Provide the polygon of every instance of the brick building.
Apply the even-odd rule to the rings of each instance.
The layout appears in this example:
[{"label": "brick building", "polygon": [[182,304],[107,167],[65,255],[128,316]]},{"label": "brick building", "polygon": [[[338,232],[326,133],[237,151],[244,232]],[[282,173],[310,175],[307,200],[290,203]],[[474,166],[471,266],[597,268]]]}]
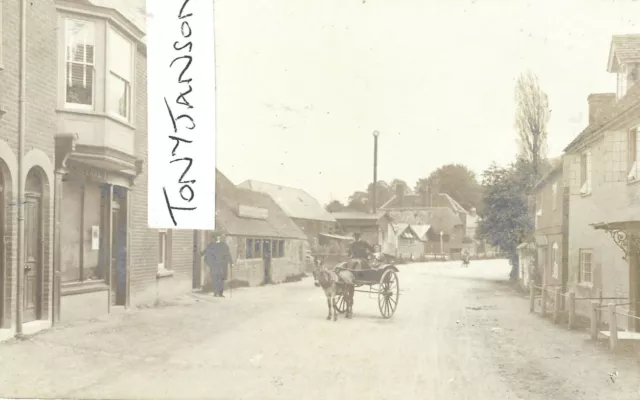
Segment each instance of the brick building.
[{"label": "brick building", "polygon": [[[640,122],[640,35],[613,36],[609,56],[608,72],[616,74],[618,83],[616,93],[593,94],[588,97],[589,109],[589,125],[566,147],[564,159],[565,182],[570,194],[568,265],[568,289],[583,297],[596,296],[600,293],[605,297],[628,299],[631,304],[626,312],[633,315],[640,315],[640,310],[634,304],[640,297],[640,282],[638,271],[638,237],[640,221],[640,187],[638,183],[639,174],[640,136],[638,129]],[[589,311],[587,302],[578,302],[577,311],[585,316]],[[627,326],[627,321],[620,321],[623,327]]]},{"label": "brick building", "polygon": [[57,89],[56,50],[56,35],[57,25],[55,4],[53,0],[44,0],[28,4],[26,17],[28,33],[26,37],[27,54],[25,69],[26,80],[22,81],[20,74],[20,1],[0,1],[0,114],[0,216],[1,220],[0,245],[0,336],[11,336],[16,327],[17,222],[18,166],[19,99],[20,82],[24,83],[26,92],[25,109],[24,187],[25,193],[24,215],[25,219],[24,261],[23,322],[24,332],[31,332],[50,326],[53,308],[52,295],[53,253],[54,169],[54,136],[56,132],[56,114],[55,109]]}]

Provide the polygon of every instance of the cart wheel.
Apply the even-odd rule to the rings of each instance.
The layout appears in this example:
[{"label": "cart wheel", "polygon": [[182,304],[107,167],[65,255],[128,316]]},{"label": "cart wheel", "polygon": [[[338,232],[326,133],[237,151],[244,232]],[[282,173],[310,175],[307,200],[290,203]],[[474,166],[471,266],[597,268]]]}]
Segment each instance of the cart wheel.
[{"label": "cart wheel", "polygon": [[387,319],[391,317],[396,311],[399,298],[399,280],[396,272],[388,268],[384,273],[381,278],[379,286],[378,303],[380,312],[383,318]]},{"label": "cart wheel", "polygon": [[346,310],[346,302],[343,296],[344,295],[337,295],[334,300],[334,307],[336,311],[340,313],[344,313]]}]

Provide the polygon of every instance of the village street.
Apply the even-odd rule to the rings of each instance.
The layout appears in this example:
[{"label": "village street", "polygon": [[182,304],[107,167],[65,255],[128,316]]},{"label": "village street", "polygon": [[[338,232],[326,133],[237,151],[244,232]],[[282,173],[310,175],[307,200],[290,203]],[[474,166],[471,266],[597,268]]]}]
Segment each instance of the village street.
[{"label": "village street", "polygon": [[[202,295],[187,295],[168,305],[116,315],[108,319],[53,329],[25,340],[0,343],[0,396],[7,397],[198,399],[481,399],[640,399],[640,370],[631,357],[611,355],[604,347],[590,342],[585,332],[570,332],[528,313],[528,301],[500,282],[510,269],[504,260],[473,261],[468,269],[462,269],[458,262],[400,265],[400,283],[403,289],[396,315],[388,321],[380,317],[375,300],[356,292],[354,320],[325,321],[326,309],[322,291],[314,287],[310,278],[294,283],[236,290],[224,300]],[[613,383],[608,375],[616,370],[619,374]]]}]

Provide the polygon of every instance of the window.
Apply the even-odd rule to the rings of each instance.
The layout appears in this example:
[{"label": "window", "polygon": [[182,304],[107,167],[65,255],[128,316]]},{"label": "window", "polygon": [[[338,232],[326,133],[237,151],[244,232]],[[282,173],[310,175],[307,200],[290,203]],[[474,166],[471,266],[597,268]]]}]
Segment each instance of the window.
[{"label": "window", "polygon": [[253,250],[253,239],[246,239],[246,252],[245,257],[246,259],[250,259],[252,258]]},{"label": "window", "polygon": [[75,108],[88,109],[93,109],[94,101],[94,92],[95,70],[94,58],[95,46],[95,28],[92,22],[85,21],[74,19],[65,19],[65,26],[66,58],[66,87],[65,100],[66,106]]},{"label": "window", "polygon": [[581,188],[580,193],[584,195],[591,193],[592,187],[592,160],[590,152],[585,152],[581,158]]},{"label": "window", "polygon": [[558,256],[558,249],[559,249],[558,245],[555,241],[552,245],[551,256],[551,260],[552,276],[557,279],[559,277]]},{"label": "window", "polygon": [[557,182],[554,182],[552,186],[552,209],[555,211],[557,208],[557,191],[558,187]]},{"label": "window", "polygon": [[628,180],[631,181],[635,180],[639,178],[638,170],[640,159],[640,136],[638,133],[639,128],[634,128],[629,132],[628,143],[628,163],[629,167],[628,174]]},{"label": "window", "polygon": [[627,91],[627,66],[624,64],[620,66],[620,70],[617,75],[617,98],[619,99],[623,97],[626,93]]},{"label": "window", "polygon": [[580,283],[584,283],[591,284],[592,282],[592,251],[585,249],[581,249],[579,259],[579,279]]},{"label": "window", "polygon": [[167,230],[159,230],[158,233],[159,244],[158,245],[158,271],[164,271],[169,269],[169,253],[168,249],[170,245],[169,236]]},{"label": "window", "polygon": [[280,240],[278,243],[279,248],[278,255],[279,258],[283,258],[285,255],[285,245],[284,247],[285,242],[284,240]]},{"label": "window", "polygon": [[272,257],[278,257],[278,242],[277,240],[273,240],[271,243],[271,251]]},{"label": "window", "polygon": [[130,118],[131,102],[131,87],[133,64],[133,43],[112,28],[108,28],[108,38],[107,36],[109,70],[107,88],[107,102],[108,112],[116,115],[127,120]]}]

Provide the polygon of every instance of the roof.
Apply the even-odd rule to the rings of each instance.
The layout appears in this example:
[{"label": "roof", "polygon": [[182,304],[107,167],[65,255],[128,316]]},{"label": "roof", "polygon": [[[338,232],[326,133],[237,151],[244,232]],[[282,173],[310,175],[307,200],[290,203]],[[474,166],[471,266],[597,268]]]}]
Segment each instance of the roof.
[{"label": "roof", "polygon": [[[380,208],[382,209],[389,210],[401,208],[405,208],[426,207],[427,205],[423,199],[421,194],[407,194],[403,196],[402,201],[395,195]],[[438,193],[433,195],[431,200],[434,207],[449,207],[457,213],[467,213],[467,211],[454,199],[446,193]]]},{"label": "roof", "polygon": [[455,227],[463,225],[462,221],[451,208],[445,207],[425,207],[423,208],[392,210],[387,213],[395,223],[407,223],[411,225],[430,225],[434,230],[438,232],[442,231],[446,233],[451,233]]},{"label": "roof", "polygon": [[602,116],[599,121],[586,127],[564,150],[566,152],[571,152],[575,150],[588,139],[596,135],[610,124],[623,116],[628,112],[633,110],[637,110],[640,105],[640,82],[639,84],[635,84],[628,89],[627,94],[607,109],[602,111]]},{"label": "roof", "polygon": [[423,239],[427,233],[431,228],[431,226],[429,225],[416,224],[411,226],[413,229],[420,238]]},{"label": "roof", "polygon": [[349,236],[340,235],[327,233],[319,233],[319,235],[324,237],[338,240],[345,241],[354,241],[354,238]]},{"label": "roof", "polygon": [[409,232],[410,235],[418,239],[422,239],[422,238],[413,228],[410,224],[404,223],[399,223],[395,224],[391,224],[392,227],[396,236],[396,237],[400,237],[402,235],[406,232]]},{"label": "roof", "polygon": [[635,62],[640,61],[640,34],[629,34],[625,35],[616,35],[612,36],[609,59],[608,72],[617,72],[618,65],[622,63]]},{"label": "roof", "polygon": [[337,212],[331,213],[334,218],[339,221],[342,220],[366,220],[377,221],[383,217],[388,213],[384,212],[378,212],[375,214],[365,212],[353,211],[346,211],[344,212]]},{"label": "roof", "polygon": [[275,201],[285,212],[291,218],[303,219],[319,221],[336,222],[335,218],[314,198],[304,190],[253,180],[248,180],[237,186],[239,187],[265,193],[272,197]]},{"label": "roof", "polygon": [[[268,195],[235,186],[229,179],[216,169],[216,225],[225,232],[232,235],[301,239],[306,239],[305,235],[300,229]],[[248,217],[240,213],[240,206],[253,208],[266,212],[266,217]]]},{"label": "roof", "polygon": [[549,160],[551,164],[551,168],[535,185],[532,192],[536,192],[541,189],[551,180],[555,177],[562,173],[563,169],[563,162],[561,157],[557,157]]}]

